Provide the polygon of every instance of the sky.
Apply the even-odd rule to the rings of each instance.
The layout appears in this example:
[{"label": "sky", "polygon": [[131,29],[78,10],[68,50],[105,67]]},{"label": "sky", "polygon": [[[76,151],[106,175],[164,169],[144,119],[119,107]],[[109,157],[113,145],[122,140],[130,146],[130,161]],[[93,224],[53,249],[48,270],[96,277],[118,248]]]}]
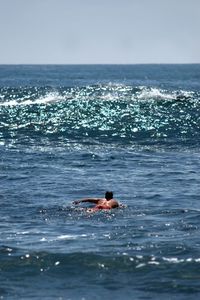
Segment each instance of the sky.
[{"label": "sky", "polygon": [[200,63],[200,0],[0,0],[0,64],[134,64],[157,63]]}]

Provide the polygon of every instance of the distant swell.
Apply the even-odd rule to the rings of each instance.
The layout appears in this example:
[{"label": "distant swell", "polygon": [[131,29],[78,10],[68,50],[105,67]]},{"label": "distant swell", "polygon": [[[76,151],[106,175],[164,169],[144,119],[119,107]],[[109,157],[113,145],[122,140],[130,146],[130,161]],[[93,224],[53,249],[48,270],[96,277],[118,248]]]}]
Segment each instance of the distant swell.
[{"label": "distant swell", "polygon": [[182,91],[169,91],[156,88],[142,87],[137,87],[109,84],[111,85],[101,85],[71,88],[61,88],[54,90],[47,87],[40,88],[36,87],[30,88],[4,88],[0,89],[0,139],[4,142],[9,139],[15,140],[19,141],[24,138],[28,139],[41,138],[71,140],[79,141],[84,139],[108,143],[135,143],[139,142],[148,143],[153,143],[174,142],[178,141],[192,143],[200,139],[200,95],[198,92]]}]

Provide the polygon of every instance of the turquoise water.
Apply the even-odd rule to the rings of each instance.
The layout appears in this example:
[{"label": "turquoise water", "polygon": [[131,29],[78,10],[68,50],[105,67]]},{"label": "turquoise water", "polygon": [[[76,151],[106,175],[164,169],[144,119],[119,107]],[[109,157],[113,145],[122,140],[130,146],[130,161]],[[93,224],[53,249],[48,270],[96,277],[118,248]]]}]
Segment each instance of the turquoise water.
[{"label": "turquoise water", "polygon": [[[199,277],[200,255],[199,246],[200,178],[199,174],[200,158],[199,152],[200,142],[200,65],[131,65],[77,66],[0,66],[0,179],[1,183],[0,202],[0,291],[1,299],[108,299],[196,299],[200,293]],[[71,201],[85,197],[102,197],[106,190],[113,190],[115,197],[127,207],[108,211],[102,211],[90,214],[80,207],[74,207]]]}]

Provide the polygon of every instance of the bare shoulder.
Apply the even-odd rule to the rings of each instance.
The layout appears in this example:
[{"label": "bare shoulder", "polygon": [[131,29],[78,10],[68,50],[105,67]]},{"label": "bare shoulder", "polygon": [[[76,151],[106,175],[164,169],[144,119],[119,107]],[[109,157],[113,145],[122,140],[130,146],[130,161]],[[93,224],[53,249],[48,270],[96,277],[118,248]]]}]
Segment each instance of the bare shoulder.
[{"label": "bare shoulder", "polygon": [[98,200],[98,204],[106,204],[107,202],[108,201],[104,198],[99,198]]}]

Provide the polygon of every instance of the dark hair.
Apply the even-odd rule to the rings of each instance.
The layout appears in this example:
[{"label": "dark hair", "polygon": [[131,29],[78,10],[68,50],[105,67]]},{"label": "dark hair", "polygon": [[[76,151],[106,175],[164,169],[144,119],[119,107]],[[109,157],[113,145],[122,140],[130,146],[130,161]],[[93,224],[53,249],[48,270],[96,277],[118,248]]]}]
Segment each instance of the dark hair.
[{"label": "dark hair", "polygon": [[113,197],[113,192],[111,191],[107,191],[105,194],[105,198],[108,200],[112,199]]}]

